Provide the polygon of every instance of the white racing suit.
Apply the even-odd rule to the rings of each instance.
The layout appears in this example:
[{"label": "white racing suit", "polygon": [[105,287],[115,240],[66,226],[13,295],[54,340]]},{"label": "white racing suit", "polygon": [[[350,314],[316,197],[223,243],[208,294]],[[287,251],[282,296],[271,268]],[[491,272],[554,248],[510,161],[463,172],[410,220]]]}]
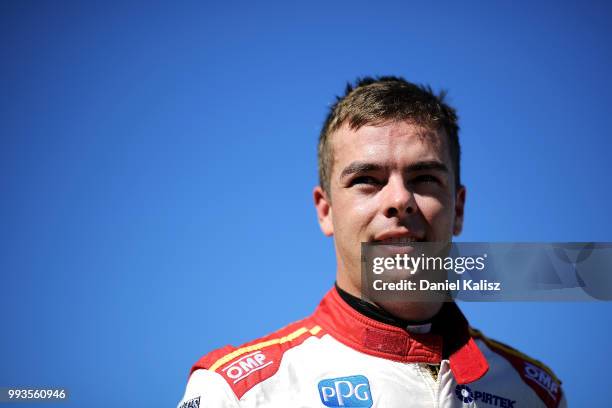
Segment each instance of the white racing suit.
[{"label": "white racing suit", "polygon": [[560,382],[546,366],[507,346],[489,339],[470,327],[455,303],[446,303],[432,324],[415,329],[428,333],[418,333],[378,321],[366,316],[347,303],[335,287],[325,296],[313,315],[290,325],[274,333],[237,348],[228,346],[205,355],[193,366],[184,397],[178,408],[247,408],[352,407],[402,408],[407,407],[495,407],[510,408],[567,406]]}]

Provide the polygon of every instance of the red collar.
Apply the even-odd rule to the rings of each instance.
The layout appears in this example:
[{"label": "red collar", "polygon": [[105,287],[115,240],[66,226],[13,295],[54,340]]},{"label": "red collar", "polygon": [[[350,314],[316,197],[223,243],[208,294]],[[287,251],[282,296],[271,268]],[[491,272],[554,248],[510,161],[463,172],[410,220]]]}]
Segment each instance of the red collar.
[{"label": "red collar", "polygon": [[325,296],[313,315],[313,319],[334,338],[352,348],[367,354],[400,362],[439,364],[445,354],[449,355],[450,367],[458,384],[466,384],[480,379],[487,371],[489,367],[487,361],[469,333],[469,326],[465,318],[455,303],[446,303],[435,320],[432,330],[435,334],[418,334],[410,333],[400,328],[376,321],[363,315],[354,309],[342,299],[334,287]]}]

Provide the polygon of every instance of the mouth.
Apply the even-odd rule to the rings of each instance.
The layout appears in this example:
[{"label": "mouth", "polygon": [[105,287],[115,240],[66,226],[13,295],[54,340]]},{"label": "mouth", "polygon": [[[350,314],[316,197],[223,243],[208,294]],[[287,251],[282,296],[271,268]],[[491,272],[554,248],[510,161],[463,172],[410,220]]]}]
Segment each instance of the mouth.
[{"label": "mouth", "polygon": [[402,245],[411,244],[417,242],[425,242],[425,237],[417,236],[407,231],[390,231],[381,234],[375,237],[371,242],[384,244],[389,245]]},{"label": "mouth", "polygon": [[378,254],[380,256],[393,256],[413,253],[416,249],[415,243],[426,241],[422,238],[414,235],[408,232],[403,231],[399,232],[387,232],[379,235],[372,241],[375,245],[374,253]]},{"label": "mouth", "polygon": [[398,236],[396,237],[392,237],[381,239],[374,240],[373,242],[378,243],[392,245],[396,245],[409,244],[417,242],[423,242],[423,240],[410,236]]}]

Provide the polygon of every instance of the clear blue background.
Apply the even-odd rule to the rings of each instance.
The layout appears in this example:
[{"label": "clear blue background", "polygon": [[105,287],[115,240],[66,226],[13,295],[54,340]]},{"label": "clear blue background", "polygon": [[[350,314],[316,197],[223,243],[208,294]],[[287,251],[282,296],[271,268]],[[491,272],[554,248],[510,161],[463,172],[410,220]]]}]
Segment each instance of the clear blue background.
[{"label": "clear blue background", "polygon": [[[607,2],[446,2],[424,7],[423,2],[259,2],[137,3],[4,1],[0,6],[0,252],[0,385],[62,385],[73,391],[70,406],[173,406],[181,398],[190,366],[204,353],[227,343],[236,345],[272,331],[311,312],[334,280],[335,264],[332,241],[323,237],[317,226],[310,192],[316,183],[316,139],[327,108],[348,81],[367,74],[395,74],[445,90],[461,115],[464,180],[469,189],[464,241],[612,241],[610,201],[611,34],[612,9]],[[610,303],[462,304],[473,325],[549,364],[563,381],[571,406],[609,406],[612,307]]]}]

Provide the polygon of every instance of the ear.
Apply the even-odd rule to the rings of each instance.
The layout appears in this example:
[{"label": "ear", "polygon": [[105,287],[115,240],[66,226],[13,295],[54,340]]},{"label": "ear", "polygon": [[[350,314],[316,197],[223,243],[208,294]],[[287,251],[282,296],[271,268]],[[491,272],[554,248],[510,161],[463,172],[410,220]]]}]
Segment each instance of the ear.
[{"label": "ear", "polygon": [[455,219],[453,229],[453,234],[456,236],[462,232],[464,219],[464,212],[466,196],[466,188],[462,184],[457,190],[455,200]]},{"label": "ear", "polygon": [[333,234],[332,209],[331,206],[331,202],[328,197],[324,190],[319,186],[316,186],[313,191],[313,196],[319,224],[322,231],[325,236],[332,236]]}]

